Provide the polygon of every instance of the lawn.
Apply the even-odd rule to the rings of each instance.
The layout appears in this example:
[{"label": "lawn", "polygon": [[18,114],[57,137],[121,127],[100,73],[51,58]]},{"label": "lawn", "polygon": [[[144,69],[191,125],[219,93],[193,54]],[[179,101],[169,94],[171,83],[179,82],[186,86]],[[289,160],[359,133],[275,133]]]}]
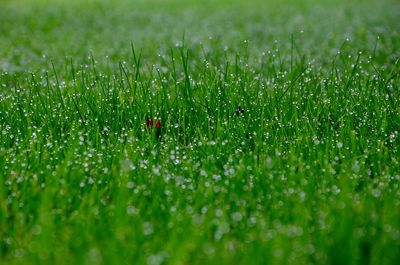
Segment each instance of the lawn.
[{"label": "lawn", "polygon": [[0,8],[0,264],[219,264],[398,264],[400,257],[400,57],[400,2],[395,0],[307,0],[261,1],[97,0],[2,0]]}]

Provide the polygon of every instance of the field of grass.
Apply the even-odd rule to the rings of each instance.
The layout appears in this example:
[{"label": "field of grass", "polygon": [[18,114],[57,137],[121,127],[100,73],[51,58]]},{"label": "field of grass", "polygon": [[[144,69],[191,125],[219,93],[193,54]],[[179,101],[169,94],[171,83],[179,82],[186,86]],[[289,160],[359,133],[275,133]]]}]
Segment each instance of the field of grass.
[{"label": "field of grass", "polygon": [[400,254],[400,2],[396,0],[321,0],[248,1],[108,0],[67,1],[55,0],[2,0],[0,4],[0,264],[245,264],[399,264]]}]

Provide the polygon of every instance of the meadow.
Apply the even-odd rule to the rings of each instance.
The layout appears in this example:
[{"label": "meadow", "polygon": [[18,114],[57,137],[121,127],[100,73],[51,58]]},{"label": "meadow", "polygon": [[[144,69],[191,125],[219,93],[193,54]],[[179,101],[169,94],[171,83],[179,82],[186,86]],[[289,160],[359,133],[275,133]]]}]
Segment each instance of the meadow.
[{"label": "meadow", "polygon": [[400,260],[400,137],[400,2],[395,0],[320,0],[249,1],[109,0],[2,0],[0,4],[0,264],[183,264],[397,264]]}]

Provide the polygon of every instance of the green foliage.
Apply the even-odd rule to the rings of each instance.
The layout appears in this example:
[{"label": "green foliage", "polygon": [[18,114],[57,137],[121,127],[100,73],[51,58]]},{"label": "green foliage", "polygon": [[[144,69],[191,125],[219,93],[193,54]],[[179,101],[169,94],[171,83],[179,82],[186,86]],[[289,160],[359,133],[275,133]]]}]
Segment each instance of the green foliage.
[{"label": "green foliage", "polygon": [[376,264],[395,264],[400,258],[400,160],[400,90],[399,86],[400,28],[397,22],[400,6],[396,1],[249,1],[135,1],[18,1],[0,2],[0,264]]}]

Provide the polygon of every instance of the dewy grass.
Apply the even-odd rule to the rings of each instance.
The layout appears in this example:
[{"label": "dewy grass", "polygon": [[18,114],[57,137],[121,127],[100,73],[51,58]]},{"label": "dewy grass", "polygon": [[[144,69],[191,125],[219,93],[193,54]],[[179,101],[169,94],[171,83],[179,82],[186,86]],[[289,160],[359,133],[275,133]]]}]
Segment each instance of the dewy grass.
[{"label": "dewy grass", "polygon": [[[393,1],[353,3],[305,1],[248,5],[237,2],[199,3],[193,1],[184,6],[178,2],[140,1],[134,5],[122,0],[117,4],[104,1],[66,4],[59,1],[30,3],[22,0],[5,4],[0,16],[1,45],[0,111],[0,264],[387,264],[396,264],[400,258],[400,154],[399,27],[396,23],[397,8],[381,8],[399,5]],[[217,23],[209,32],[193,23],[192,16]],[[164,19],[176,28],[168,37],[158,23]],[[139,22],[136,34],[126,36],[130,22]],[[34,31],[31,44],[19,32]],[[71,33],[79,22],[83,24],[78,34]],[[288,23],[281,16],[283,11],[287,12]],[[327,23],[324,17],[337,18]],[[301,24],[306,30],[295,30]],[[228,14],[232,20],[221,19]]]}]

